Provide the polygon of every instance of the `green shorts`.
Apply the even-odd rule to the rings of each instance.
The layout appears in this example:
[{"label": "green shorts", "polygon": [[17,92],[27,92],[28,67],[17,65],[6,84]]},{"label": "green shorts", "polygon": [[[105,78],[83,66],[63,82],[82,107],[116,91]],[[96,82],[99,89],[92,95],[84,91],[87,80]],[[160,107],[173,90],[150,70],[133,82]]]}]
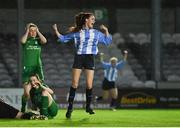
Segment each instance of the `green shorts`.
[{"label": "green shorts", "polygon": [[30,76],[34,74],[38,74],[41,80],[43,81],[44,80],[44,76],[42,66],[24,66],[22,74],[22,79],[23,83],[29,82],[29,80]]},{"label": "green shorts", "polygon": [[52,105],[51,103],[50,107],[48,107],[48,113],[50,117],[47,118],[52,118],[56,116],[58,112],[58,105],[54,102],[56,101],[52,101]]}]

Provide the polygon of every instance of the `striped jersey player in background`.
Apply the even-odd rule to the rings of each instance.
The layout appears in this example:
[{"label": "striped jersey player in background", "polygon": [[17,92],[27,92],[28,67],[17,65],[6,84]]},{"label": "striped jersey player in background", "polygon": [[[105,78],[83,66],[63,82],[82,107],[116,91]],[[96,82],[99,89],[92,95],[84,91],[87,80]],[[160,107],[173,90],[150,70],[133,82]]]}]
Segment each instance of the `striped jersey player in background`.
[{"label": "striped jersey player in background", "polygon": [[104,96],[95,97],[96,99],[96,101],[105,100],[107,100],[110,93],[111,99],[112,97],[111,101],[110,106],[112,109],[112,110],[116,110],[115,109],[117,105],[117,102],[118,92],[117,88],[115,84],[115,82],[118,76],[118,70],[121,70],[124,66],[127,59],[128,53],[127,51],[124,51],[124,56],[123,60],[122,60],[118,62],[118,59],[115,57],[111,57],[109,61],[110,62],[104,62],[103,55],[104,57],[104,53],[100,53],[100,60],[104,69],[104,79],[102,83],[103,95]]},{"label": "striped jersey player in background", "polygon": [[70,87],[69,96],[68,100],[69,104],[66,115],[66,118],[71,118],[71,114],[73,110],[73,103],[75,95],[76,90],[79,84],[79,79],[83,68],[85,70],[86,80],[86,112],[90,114],[94,114],[95,113],[91,107],[90,108],[92,97],[92,89],[93,83],[94,71],[95,67],[94,60],[95,55],[97,55],[98,51],[98,46],[97,48],[98,43],[104,44],[105,45],[109,45],[112,41],[112,36],[108,33],[108,28],[103,25],[100,26],[100,28],[103,32],[103,33],[95,29],[93,29],[93,26],[95,22],[95,17],[93,13],[89,13],[81,12],[75,16],[75,26],[70,28],[70,32],[68,34],[64,35],[60,34],[57,28],[57,26],[55,23],[53,26],[54,31],[57,36],[59,41],[63,43],[70,42],[68,41],[73,41],[75,45],[76,51],[74,58],[73,68],[72,71],[72,86]]}]

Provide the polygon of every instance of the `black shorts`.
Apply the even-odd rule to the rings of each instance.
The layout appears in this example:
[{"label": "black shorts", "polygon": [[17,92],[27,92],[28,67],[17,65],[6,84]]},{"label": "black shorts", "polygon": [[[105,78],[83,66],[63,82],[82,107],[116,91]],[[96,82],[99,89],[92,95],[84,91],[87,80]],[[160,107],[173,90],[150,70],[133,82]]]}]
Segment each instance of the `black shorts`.
[{"label": "black shorts", "polygon": [[73,68],[80,69],[85,69],[94,70],[95,69],[95,65],[94,61],[95,57],[93,54],[89,54],[79,55],[76,54],[74,58]]},{"label": "black shorts", "polygon": [[115,88],[116,88],[115,83],[115,82],[108,81],[105,77],[102,84],[102,89],[105,90],[109,90]]},{"label": "black shorts", "polygon": [[19,111],[20,110],[18,110],[15,108],[9,105],[1,100],[0,101],[0,118],[8,118],[6,119],[10,118],[9,119],[15,118]]}]

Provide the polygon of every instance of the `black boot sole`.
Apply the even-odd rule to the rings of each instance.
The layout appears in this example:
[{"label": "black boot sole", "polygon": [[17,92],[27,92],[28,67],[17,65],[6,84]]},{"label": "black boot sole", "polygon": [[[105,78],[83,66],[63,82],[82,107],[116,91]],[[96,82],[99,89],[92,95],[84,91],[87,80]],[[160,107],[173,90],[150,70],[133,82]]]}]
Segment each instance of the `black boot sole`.
[{"label": "black boot sole", "polygon": [[96,113],[91,109],[86,109],[86,112],[90,114],[91,115]]},{"label": "black boot sole", "polygon": [[66,113],[66,117],[67,119],[71,119],[72,110],[68,110]]}]

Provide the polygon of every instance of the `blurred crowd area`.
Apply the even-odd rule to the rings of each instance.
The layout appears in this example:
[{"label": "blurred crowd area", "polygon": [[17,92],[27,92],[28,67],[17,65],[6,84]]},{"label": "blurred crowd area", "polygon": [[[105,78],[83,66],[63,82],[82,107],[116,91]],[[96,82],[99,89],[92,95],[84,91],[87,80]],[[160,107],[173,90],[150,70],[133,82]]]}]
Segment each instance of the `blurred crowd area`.
[{"label": "blurred crowd area", "polygon": [[[115,56],[120,60],[122,59],[124,50],[128,50],[128,59],[126,65],[123,70],[120,71],[118,78],[117,85],[123,87],[142,87],[155,88],[155,81],[152,80],[151,75],[152,68],[151,57],[152,52],[151,45],[150,34],[142,33],[135,34],[131,33],[127,35],[122,35],[119,32],[112,34],[113,38],[113,42],[109,47],[105,47],[99,44],[99,52],[103,52],[105,55],[105,61],[109,61],[110,57]],[[48,39],[48,43],[42,48],[42,55],[43,67],[45,75],[45,82],[49,85],[56,87],[60,87],[67,86],[71,85],[71,67],[73,63],[74,47],[73,43],[71,42],[68,44],[62,44],[58,43],[54,35],[50,33],[44,33],[45,37]],[[18,50],[17,35],[12,33],[4,34],[0,33],[0,71],[1,75],[0,80],[0,87],[16,87],[18,83],[18,64],[17,60],[18,56]],[[161,35],[163,40],[162,45],[162,81],[180,81],[180,33],[168,34],[170,33],[165,33]],[[95,73],[94,86],[101,86],[103,78],[103,69],[99,59],[99,54],[96,57],[96,68]],[[85,78],[83,74],[79,85],[85,85]]]}]

